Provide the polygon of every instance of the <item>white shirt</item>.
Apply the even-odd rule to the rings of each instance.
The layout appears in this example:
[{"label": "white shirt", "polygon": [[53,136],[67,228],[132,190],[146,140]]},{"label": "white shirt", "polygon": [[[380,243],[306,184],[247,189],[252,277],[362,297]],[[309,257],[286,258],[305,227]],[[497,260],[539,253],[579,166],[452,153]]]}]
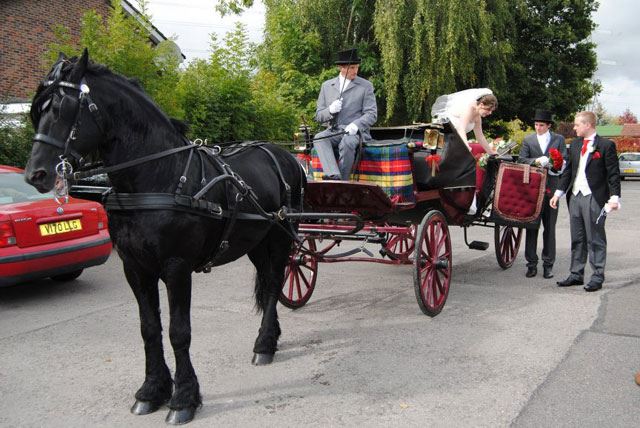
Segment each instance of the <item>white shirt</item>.
[{"label": "white shirt", "polygon": [[351,82],[351,80],[347,79],[341,74],[339,74],[339,90],[341,95],[344,92]]},{"label": "white shirt", "polygon": [[589,187],[586,175],[586,169],[587,159],[589,154],[593,149],[594,140],[596,135],[595,133],[590,136],[583,139],[589,140],[585,154],[581,154],[577,173],[572,190],[573,195],[577,195],[580,191],[585,196],[589,195],[592,193]]},{"label": "white shirt", "polygon": [[550,132],[548,131],[541,135],[536,134],[537,139],[542,153],[544,154],[550,142]]}]

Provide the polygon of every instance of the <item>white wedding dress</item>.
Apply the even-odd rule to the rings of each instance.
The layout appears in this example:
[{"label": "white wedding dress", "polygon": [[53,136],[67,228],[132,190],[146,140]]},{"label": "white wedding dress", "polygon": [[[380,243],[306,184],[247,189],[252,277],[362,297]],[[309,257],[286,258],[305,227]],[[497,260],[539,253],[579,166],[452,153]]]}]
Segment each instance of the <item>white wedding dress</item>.
[{"label": "white wedding dress", "polygon": [[[456,130],[462,129],[461,122],[462,118],[471,106],[476,104],[480,97],[493,94],[490,88],[473,88],[438,97],[432,107],[431,113],[433,122],[438,123],[450,122]],[[473,200],[467,214],[471,215],[475,215],[477,208],[475,193]],[[465,129],[465,134],[474,129],[475,123],[471,122],[466,124]],[[461,137],[466,141],[466,135]]]}]

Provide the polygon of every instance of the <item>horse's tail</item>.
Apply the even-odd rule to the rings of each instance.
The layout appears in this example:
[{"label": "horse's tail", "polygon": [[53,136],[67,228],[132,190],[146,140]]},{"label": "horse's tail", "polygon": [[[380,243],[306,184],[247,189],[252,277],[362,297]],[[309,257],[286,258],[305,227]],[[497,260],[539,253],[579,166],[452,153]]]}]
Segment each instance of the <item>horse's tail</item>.
[{"label": "horse's tail", "polygon": [[[265,256],[269,258],[269,265],[268,274],[264,275],[256,274],[254,294],[256,311],[260,313],[264,311],[272,295],[277,299],[281,289],[284,278],[284,272],[290,256],[293,239],[291,233],[297,233],[297,224],[293,223],[292,225],[273,225],[270,232],[271,237],[267,245],[268,250]],[[268,149],[275,156],[274,160],[278,163],[281,175],[281,180],[285,181],[290,187],[290,197],[289,201],[284,195],[284,183],[280,182],[278,187],[282,190],[280,203],[289,203],[288,209],[299,212],[303,210],[304,198],[304,193],[307,183],[306,175],[297,159],[289,152],[275,145],[267,145]]]},{"label": "horse's tail", "polygon": [[255,287],[254,291],[255,303],[255,310],[257,314],[263,313],[265,309],[265,305],[267,296],[268,286],[267,282],[264,277],[260,275],[256,271],[255,278]]}]

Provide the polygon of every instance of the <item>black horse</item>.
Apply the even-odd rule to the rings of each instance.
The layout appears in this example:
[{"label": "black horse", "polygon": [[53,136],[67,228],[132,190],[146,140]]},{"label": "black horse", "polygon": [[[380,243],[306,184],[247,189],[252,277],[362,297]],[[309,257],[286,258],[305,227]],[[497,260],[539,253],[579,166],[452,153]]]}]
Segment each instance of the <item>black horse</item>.
[{"label": "black horse", "polygon": [[[166,116],[136,83],[89,61],[86,49],[80,59],[60,57],[36,92],[30,116],[37,132],[25,175],[27,181],[42,192],[50,191],[70,169],[88,155],[97,156],[103,163],[115,192],[107,198],[110,234],[123,264],[125,275],[138,303],[146,360],[145,381],[135,395],[136,401],[131,410],[134,414],[148,414],[168,402],[167,423],[178,424],[190,421],[201,403],[198,381],[190,359],[191,328],[190,319],[192,272],[225,264],[247,254],[256,268],[255,299],[262,321],[254,347],[253,363],[260,365],[272,362],[280,332],[276,306],[296,226],[289,223],[285,212],[301,208],[305,178],[295,158],[279,147],[267,143],[236,146],[229,155],[190,143],[184,136],[184,126]],[[166,283],[170,312],[169,334],[177,369],[173,380],[164,358],[159,305],[158,279]]]}]

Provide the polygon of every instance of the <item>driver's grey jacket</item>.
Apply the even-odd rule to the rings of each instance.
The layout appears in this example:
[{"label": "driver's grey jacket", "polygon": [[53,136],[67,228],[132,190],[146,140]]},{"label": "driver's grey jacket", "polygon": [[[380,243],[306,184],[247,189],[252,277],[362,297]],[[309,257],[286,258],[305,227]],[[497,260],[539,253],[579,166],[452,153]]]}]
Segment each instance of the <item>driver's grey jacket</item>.
[{"label": "driver's grey jacket", "polygon": [[[371,139],[369,131],[370,127],[374,124],[377,118],[377,107],[373,85],[366,79],[356,76],[340,96],[340,81],[338,77],[325,81],[322,85],[318,99],[316,112],[314,120],[321,123],[326,123],[328,127],[331,121],[335,116],[335,123],[339,129],[343,129],[349,124],[353,122],[357,125],[365,140]],[[329,107],[332,102],[340,98],[342,96],[342,110],[334,115],[329,112]]]}]

